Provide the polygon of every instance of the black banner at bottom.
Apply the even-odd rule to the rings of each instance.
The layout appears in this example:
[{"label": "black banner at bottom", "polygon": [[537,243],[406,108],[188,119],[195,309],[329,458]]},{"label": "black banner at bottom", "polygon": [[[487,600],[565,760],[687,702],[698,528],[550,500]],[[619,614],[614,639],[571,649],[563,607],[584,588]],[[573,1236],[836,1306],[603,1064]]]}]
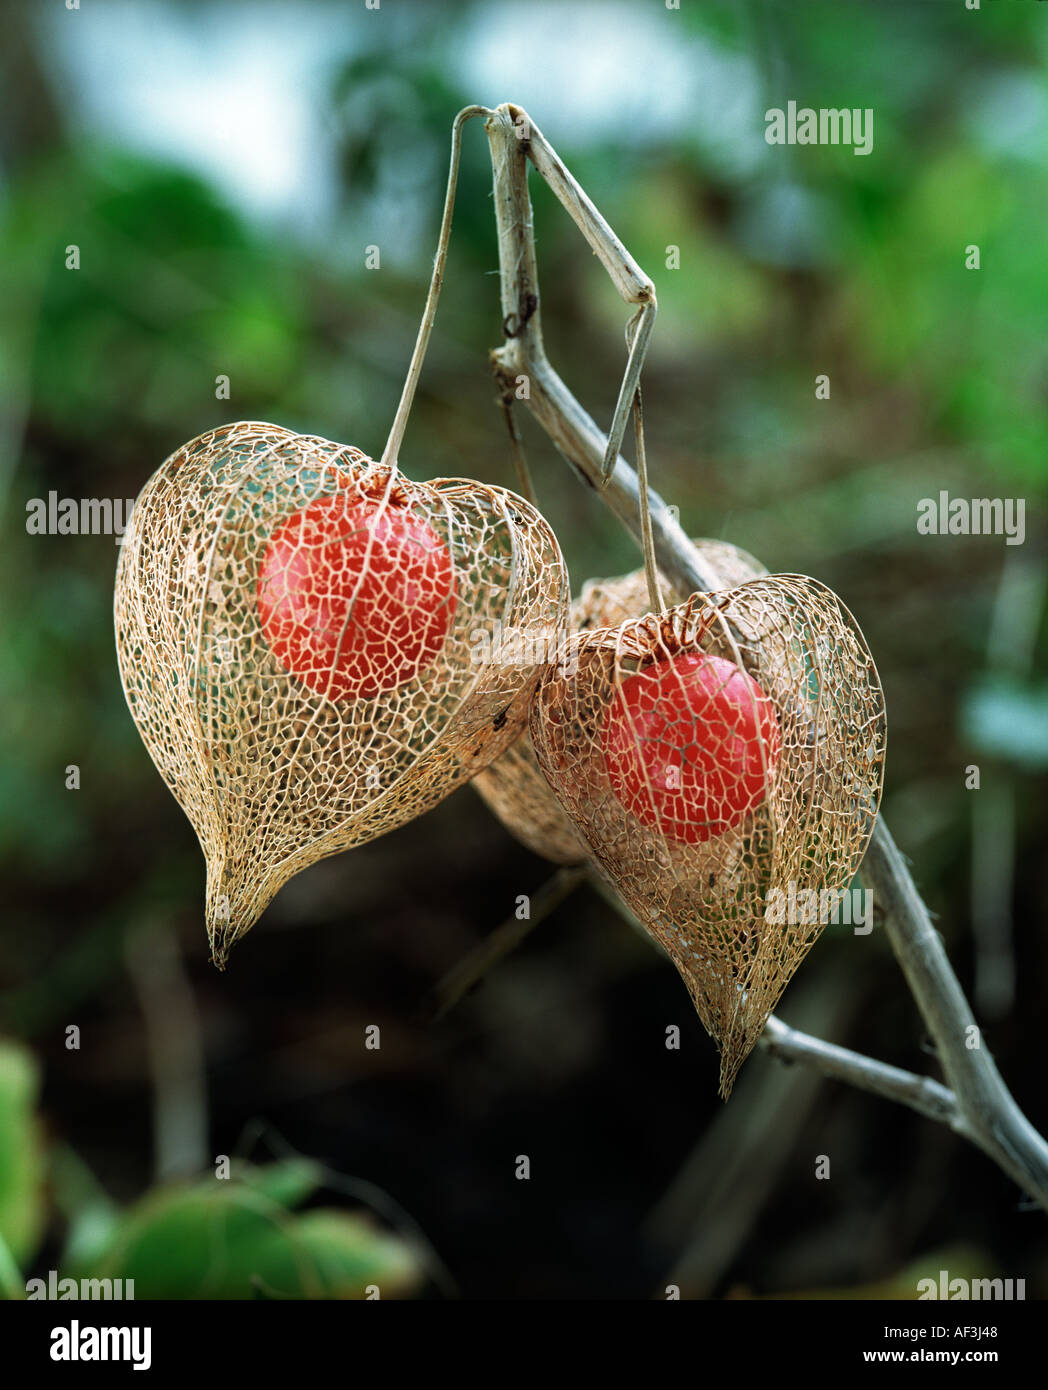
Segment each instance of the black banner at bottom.
[{"label": "black banner at bottom", "polygon": [[733,1362],[749,1373],[907,1365],[990,1366],[1017,1374],[1033,1355],[1040,1322],[1037,1303],[995,1301],[856,1302],[834,1301],[730,1301],[654,1306],[585,1302],[433,1302],[412,1303],[203,1303],[47,1301],[0,1304],[0,1341],[6,1366],[18,1365],[23,1382],[54,1369],[71,1380],[100,1369],[111,1377],[124,1371],[166,1375],[179,1372],[229,1373],[299,1371],[327,1379],[331,1372],[351,1378],[383,1367],[400,1374],[418,1359],[427,1375],[460,1374],[465,1379],[501,1377],[507,1359],[516,1378],[533,1363],[536,1374],[547,1376],[566,1361],[585,1365],[588,1377],[604,1363],[622,1374],[627,1365],[620,1358],[634,1340],[638,1353],[663,1366],[675,1354],[696,1372]]}]

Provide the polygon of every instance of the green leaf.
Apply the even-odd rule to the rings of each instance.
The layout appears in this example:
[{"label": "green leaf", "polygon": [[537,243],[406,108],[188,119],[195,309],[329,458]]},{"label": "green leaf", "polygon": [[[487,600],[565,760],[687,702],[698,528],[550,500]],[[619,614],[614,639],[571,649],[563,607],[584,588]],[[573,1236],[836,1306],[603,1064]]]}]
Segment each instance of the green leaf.
[{"label": "green leaf", "polygon": [[[378,1285],[382,1297],[396,1297],[409,1292],[421,1282],[416,1253],[401,1239],[378,1230],[365,1216],[321,1208],[306,1213],[295,1221],[291,1238],[272,1229],[257,1251],[259,1290],[272,1296],[338,1299],[362,1299],[368,1285]],[[293,1291],[303,1287],[304,1295]]]},{"label": "green leaf", "polygon": [[233,1163],[234,1178],[239,1180],[260,1196],[289,1209],[297,1208],[324,1184],[322,1166],[307,1158],[294,1158],[262,1166],[243,1163]]},{"label": "green leaf", "polygon": [[265,1169],[246,1168],[229,1180],[210,1178],[191,1185],[168,1186],[153,1192],[125,1216],[107,1250],[87,1266],[62,1273],[80,1277],[133,1280],[135,1299],[250,1299],[256,1297],[298,1299],[364,1299],[367,1285],[378,1285],[382,1297],[397,1297],[419,1286],[423,1277],[415,1250],[400,1237],[380,1230],[365,1216],[320,1208],[295,1216],[284,1203],[301,1201],[318,1185],[319,1169],[307,1162],[292,1161]]}]

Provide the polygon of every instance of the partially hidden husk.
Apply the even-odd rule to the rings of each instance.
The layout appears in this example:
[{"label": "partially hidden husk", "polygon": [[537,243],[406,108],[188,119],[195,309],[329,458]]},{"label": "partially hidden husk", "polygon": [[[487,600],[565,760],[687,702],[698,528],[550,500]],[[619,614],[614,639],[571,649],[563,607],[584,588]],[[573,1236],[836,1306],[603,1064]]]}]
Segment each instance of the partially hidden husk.
[{"label": "partially hidden husk", "polygon": [[[534,853],[561,865],[581,864],[588,856],[587,848],[539,769],[530,735],[526,729],[498,760],[473,778],[471,785],[510,833]],[[652,611],[644,568],[615,578],[588,580],[571,608],[568,626],[570,633],[601,627],[610,627]],[[727,588],[767,572],[764,567],[749,553],[725,541],[698,538],[693,543],[721,587]],[[658,575],[663,598],[672,605],[682,601],[662,573]]]}]

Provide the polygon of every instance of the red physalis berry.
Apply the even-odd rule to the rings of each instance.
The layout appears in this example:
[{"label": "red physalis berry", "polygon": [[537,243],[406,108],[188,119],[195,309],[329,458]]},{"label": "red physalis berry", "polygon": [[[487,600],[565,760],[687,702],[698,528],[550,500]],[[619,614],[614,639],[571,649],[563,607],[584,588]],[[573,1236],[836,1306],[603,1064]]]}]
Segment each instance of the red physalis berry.
[{"label": "red physalis berry", "polygon": [[766,798],[769,777],[781,751],[780,729],[772,701],[747,673],[728,660],[700,653],[685,653],[650,664],[625,679],[603,725],[604,761],[613,790],[624,807],[645,825],[656,827],[667,837],[690,844],[703,842],[734,827]]},{"label": "red physalis berry", "polygon": [[371,699],[416,677],[434,661],[444,645],[456,608],[454,565],[446,544],[425,518],[393,498],[363,497],[349,490],[316,499],[286,519],[274,532],[262,557],[257,596],[260,623],[271,648],[286,670],[312,691],[333,701]]}]

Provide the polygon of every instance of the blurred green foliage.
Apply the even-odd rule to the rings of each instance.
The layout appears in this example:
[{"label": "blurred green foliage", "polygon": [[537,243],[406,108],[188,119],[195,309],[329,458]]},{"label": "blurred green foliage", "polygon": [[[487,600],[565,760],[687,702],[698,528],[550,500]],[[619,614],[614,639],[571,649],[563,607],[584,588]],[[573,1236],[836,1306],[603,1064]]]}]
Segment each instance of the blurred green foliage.
[{"label": "blurred green foliage", "polygon": [[34,1255],[42,1232],[44,1221],[42,1148],[36,1109],[40,1080],[39,1065],[27,1049],[17,1044],[0,1040],[0,1242],[14,1261],[24,1264]]},{"label": "blurred green foliage", "polygon": [[322,1185],[322,1173],[313,1165],[292,1161],[261,1168],[240,1164],[229,1178],[158,1188],[115,1222],[107,1238],[80,1252],[78,1261],[62,1269],[60,1277],[133,1280],[135,1299],[241,1299],[260,1298],[364,1299],[373,1284],[384,1298],[405,1296],[424,1282],[418,1256],[403,1239],[379,1230],[366,1216],[320,1207],[303,1212],[294,1211]]}]

